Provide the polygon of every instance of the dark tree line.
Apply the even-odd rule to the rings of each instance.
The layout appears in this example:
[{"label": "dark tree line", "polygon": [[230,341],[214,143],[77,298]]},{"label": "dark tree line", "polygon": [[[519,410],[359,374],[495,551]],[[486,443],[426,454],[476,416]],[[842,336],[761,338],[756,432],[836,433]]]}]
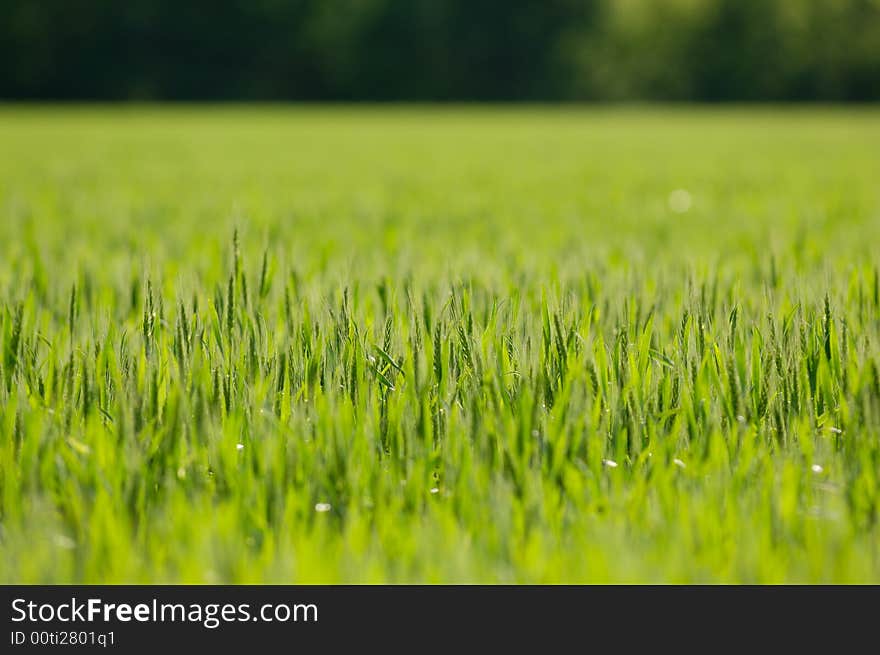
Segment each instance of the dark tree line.
[{"label": "dark tree line", "polygon": [[880,100],[880,0],[0,0],[0,98],[58,99],[421,100],[870,100]]}]

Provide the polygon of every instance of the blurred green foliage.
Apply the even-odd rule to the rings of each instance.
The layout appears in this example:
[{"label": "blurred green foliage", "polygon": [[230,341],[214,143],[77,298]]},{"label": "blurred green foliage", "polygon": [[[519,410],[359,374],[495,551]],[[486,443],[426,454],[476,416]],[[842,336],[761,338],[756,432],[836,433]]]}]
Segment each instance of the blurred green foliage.
[{"label": "blurred green foliage", "polygon": [[558,0],[504,2],[497,0],[242,0],[175,2],[171,0],[130,0],[124,4],[107,0],[4,0],[0,32],[0,98],[423,100],[809,100],[840,101],[880,99],[880,2],[876,0]]}]

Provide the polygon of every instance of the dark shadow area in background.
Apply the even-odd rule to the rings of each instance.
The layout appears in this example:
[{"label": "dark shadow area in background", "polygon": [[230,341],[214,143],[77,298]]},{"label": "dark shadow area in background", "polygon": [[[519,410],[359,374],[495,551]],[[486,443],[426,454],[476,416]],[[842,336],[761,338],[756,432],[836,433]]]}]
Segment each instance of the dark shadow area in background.
[{"label": "dark shadow area in background", "polygon": [[330,0],[3,0],[0,11],[0,96],[5,99],[136,100],[351,100],[382,101],[508,100],[865,101],[880,99],[880,0]]}]

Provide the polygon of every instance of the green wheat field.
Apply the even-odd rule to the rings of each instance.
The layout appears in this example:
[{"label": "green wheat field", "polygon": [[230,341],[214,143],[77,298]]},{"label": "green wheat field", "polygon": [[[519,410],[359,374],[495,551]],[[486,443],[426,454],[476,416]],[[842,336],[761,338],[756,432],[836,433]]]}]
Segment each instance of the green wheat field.
[{"label": "green wheat field", "polygon": [[712,108],[70,107],[0,107],[0,581],[7,583],[594,583],[880,583],[880,113],[875,109]]}]

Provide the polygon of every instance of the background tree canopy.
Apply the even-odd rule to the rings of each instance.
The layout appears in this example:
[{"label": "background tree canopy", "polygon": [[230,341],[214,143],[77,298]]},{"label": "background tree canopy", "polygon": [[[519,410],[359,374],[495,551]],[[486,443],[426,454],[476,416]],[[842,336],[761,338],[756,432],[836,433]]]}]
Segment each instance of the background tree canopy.
[{"label": "background tree canopy", "polygon": [[188,0],[3,0],[0,19],[0,98],[185,100],[202,99],[271,100],[809,100],[838,101],[880,99],[880,0]]}]

